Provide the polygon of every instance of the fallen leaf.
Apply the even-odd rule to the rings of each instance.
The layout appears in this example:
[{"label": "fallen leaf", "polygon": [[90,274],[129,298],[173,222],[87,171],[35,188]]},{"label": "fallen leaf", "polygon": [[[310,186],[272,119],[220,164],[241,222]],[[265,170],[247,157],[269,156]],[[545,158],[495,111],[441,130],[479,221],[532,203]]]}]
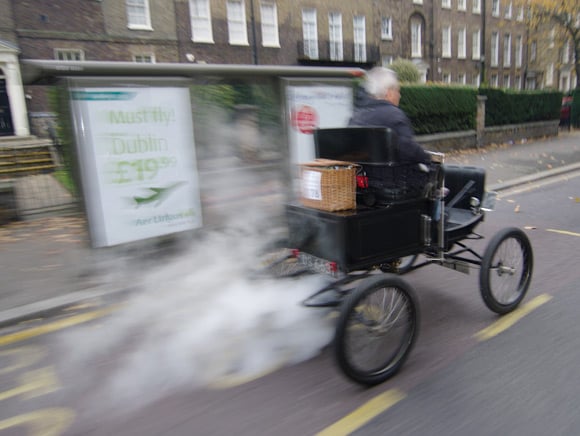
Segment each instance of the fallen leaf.
[{"label": "fallen leaf", "polygon": [[552,165],[551,164],[547,164],[547,168],[550,169],[552,169]]},{"label": "fallen leaf", "polygon": [[516,206],[514,210],[515,213],[519,213],[520,211],[520,206],[519,204],[517,205]]},{"label": "fallen leaf", "polygon": [[525,226],[524,229],[527,230],[535,230],[536,228],[536,226]]},{"label": "fallen leaf", "polygon": [[513,203],[516,202],[512,199],[508,199],[507,202],[509,203]]}]

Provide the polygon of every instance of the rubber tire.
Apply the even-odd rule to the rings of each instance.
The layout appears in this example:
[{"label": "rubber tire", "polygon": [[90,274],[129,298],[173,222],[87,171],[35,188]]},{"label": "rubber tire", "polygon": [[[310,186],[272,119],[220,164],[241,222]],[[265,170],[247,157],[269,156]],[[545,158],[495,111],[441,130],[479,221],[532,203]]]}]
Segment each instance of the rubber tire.
[{"label": "rubber tire", "polygon": [[[517,308],[527,293],[531,281],[533,269],[533,251],[528,236],[521,229],[514,227],[503,229],[496,233],[487,246],[483,256],[480,271],[480,289],[481,295],[486,306],[492,311],[498,314],[505,314],[510,312]],[[514,239],[519,243],[524,260],[523,267],[518,285],[517,296],[514,300],[506,304],[497,300],[492,291],[491,276],[495,272],[492,268],[492,262],[495,255],[500,246],[509,239]]]},{"label": "rubber tire", "polygon": [[[361,284],[350,293],[341,306],[335,332],[334,345],[334,352],[336,363],[344,375],[351,380],[364,386],[373,386],[384,382],[396,374],[402,367],[412,349],[417,337],[420,317],[418,305],[414,290],[400,277],[390,274],[382,274],[364,280]],[[345,341],[347,327],[352,314],[360,301],[378,289],[384,287],[395,287],[406,296],[409,306],[409,312],[411,323],[409,327],[409,334],[400,344],[396,356],[378,371],[371,373],[359,370],[350,363],[348,352]]]}]

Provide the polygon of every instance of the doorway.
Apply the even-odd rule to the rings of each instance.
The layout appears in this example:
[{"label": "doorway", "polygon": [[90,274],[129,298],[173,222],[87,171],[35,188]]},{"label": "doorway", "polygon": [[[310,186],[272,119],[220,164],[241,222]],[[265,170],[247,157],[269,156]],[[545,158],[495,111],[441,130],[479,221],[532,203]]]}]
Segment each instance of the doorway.
[{"label": "doorway", "polygon": [[9,98],[6,87],[6,79],[0,77],[0,136],[13,136],[14,134]]}]

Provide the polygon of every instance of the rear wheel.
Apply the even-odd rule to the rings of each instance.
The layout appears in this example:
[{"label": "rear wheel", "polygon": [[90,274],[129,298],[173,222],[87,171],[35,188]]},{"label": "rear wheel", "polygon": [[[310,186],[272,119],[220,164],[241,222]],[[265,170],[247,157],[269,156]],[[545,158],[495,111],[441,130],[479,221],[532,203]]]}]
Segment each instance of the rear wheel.
[{"label": "rear wheel", "polygon": [[412,288],[400,278],[392,275],[381,275],[365,280],[347,297],[342,306],[336,328],[334,350],[337,364],[347,377],[360,384],[370,386],[380,384],[394,375],[403,365],[414,344],[418,330],[419,315],[415,297]]},{"label": "rear wheel", "polygon": [[506,228],[497,233],[492,239],[484,252],[480,272],[480,289],[483,300],[489,309],[499,314],[503,314],[511,312],[521,303],[530,285],[533,267],[533,254],[530,242],[526,234],[520,228]]}]

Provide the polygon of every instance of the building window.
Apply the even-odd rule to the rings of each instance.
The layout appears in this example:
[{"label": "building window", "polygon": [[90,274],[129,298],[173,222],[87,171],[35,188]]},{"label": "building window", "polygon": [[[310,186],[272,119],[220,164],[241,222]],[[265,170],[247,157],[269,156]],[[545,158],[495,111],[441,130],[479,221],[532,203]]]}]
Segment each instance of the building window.
[{"label": "building window", "polygon": [[491,36],[491,66],[493,66],[497,67],[499,63],[499,35],[497,32],[493,32]]},{"label": "building window", "polygon": [[77,49],[54,49],[54,55],[56,60],[67,61],[84,61],[84,54],[83,50]]},{"label": "building window", "polygon": [[475,60],[479,60],[481,57],[481,30],[477,30],[473,32],[472,37],[472,59]]},{"label": "building window", "polygon": [[549,39],[549,48],[554,48],[555,44],[555,30],[553,27],[550,32]]},{"label": "building window", "polygon": [[520,90],[522,89],[522,85],[521,76],[517,75],[515,78],[514,85],[515,89]]},{"label": "building window", "polygon": [[310,59],[318,59],[319,56],[318,51],[317,19],[316,9],[303,9],[302,12],[303,37],[304,43],[304,55]]},{"label": "building window", "polygon": [[366,25],[364,16],[356,16],[353,18],[354,42],[354,50],[355,62],[366,62]]},{"label": "building window", "polygon": [[554,73],[554,65],[555,64],[551,63],[546,67],[545,80],[545,85],[549,87],[553,85]]},{"label": "building window", "polygon": [[137,55],[133,55],[133,61],[139,63],[155,63],[155,58],[154,54],[141,54]]},{"label": "building window", "polygon": [[512,17],[512,10],[513,6],[511,1],[505,6],[504,17],[506,19],[511,19]]},{"label": "building window", "polygon": [[517,35],[519,36],[516,36],[515,57],[516,67],[518,68],[522,67],[523,61],[523,38],[521,35]]},{"label": "building window", "polygon": [[190,17],[192,33],[192,41],[197,42],[202,42],[213,43],[213,37],[210,6],[208,0],[189,0],[190,10]]},{"label": "building window", "polygon": [[342,25],[342,14],[337,12],[329,13],[329,33],[330,55],[330,59],[333,61],[343,61],[343,48]]},{"label": "building window", "polygon": [[472,12],[475,14],[480,14],[481,12],[481,0],[473,0],[472,8]]},{"label": "building window", "polygon": [[460,73],[458,74],[457,83],[464,85],[466,84],[466,74],[464,73]]},{"label": "building window", "polygon": [[503,61],[503,65],[508,68],[511,64],[511,34],[505,34],[504,36],[504,40]]},{"label": "building window", "polygon": [[381,39],[386,40],[392,40],[392,17],[383,17],[382,19],[381,32]]},{"label": "building window", "polygon": [[537,58],[537,41],[532,41],[530,45],[530,62],[535,62]]},{"label": "building window", "polygon": [[474,87],[479,87],[481,82],[481,79],[479,74],[475,74],[473,77],[472,83]]},{"label": "building window", "polygon": [[442,8],[446,9],[450,9],[451,7],[451,0],[441,0],[442,2]]},{"label": "building window", "polygon": [[446,58],[450,58],[451,56],[451,27],[449,26],[444,26],[442,29],[442,57]]},{"label": "building window", "polygon": [[466,2],[468,0],[458,0],[457,3],[457,9],[460,11],[466,11],[467,7]]},{"label": "building window", "polygon": [[126,3],[128,26],[129,29],[143,30],[152,30],[151,23],[149,7],[149,0],[126,0]]},{"label": "building window", "polygon": [[505,74],[503,78],[503,87],[506,88],[510,88],[511,85],[510,80],[510,76],[509,74]]},{"label": "building window", "polygon": [[523,6],[519,6],[517,15],[516,20],[521,22],[524,21],[524,10]]},{"label": "building window", "polygon": [[280,47],[279,38],[277,14],[277,7],[275,3],[271,2],[261,2],[260,5],[261,27],[262,35],[262,45],[265,47]]},{"label": "building window", "polygon": [[412,58],[422,58],[422,21],[415,17],[411,19],[411,54]]},{"label": "building window", "polygon": [[499,86],[498,79],[498,74],[495,74],[495,73],[491,75],[491,86],[493,87],[497,87]]},{"label": "building window", "polygon": [[419,4],[421,5],[423,4],[423,0],[413,0],[414,5],[415,4]]},{"label": "building window", "polygon": [[383,67],[387,67],[391,65],[392,64],[394,59],[392,55],[384,55],[386,56],[382,56],[382,65]]},{"label": "building window", "polygon": [[248,45],[247,28],[246,24],[245,5],[243,0],[227,0],[227,15],[229,39],[229,43],[232,45]]},{"label": "building window", "polygon": [[442,82],[445,83],[450,84],[451,82],[451,75],[448,73],[443,73],[442,78]]},{"label": "building window", "polygon": [[569,40],[566,40],[562,48],[562,63],[564,64],[568,64],[570,61],[570,45]]},{"label": "building window", "polygon": [[458,52],[457,57],[460,59],[465,59],[466,57],[466,29],[465,27],[458,29]]},{"label": "building window", "polygon": [[492,0],[492,15],[495,17],[499,17],[500,15],[500,0]]}]

